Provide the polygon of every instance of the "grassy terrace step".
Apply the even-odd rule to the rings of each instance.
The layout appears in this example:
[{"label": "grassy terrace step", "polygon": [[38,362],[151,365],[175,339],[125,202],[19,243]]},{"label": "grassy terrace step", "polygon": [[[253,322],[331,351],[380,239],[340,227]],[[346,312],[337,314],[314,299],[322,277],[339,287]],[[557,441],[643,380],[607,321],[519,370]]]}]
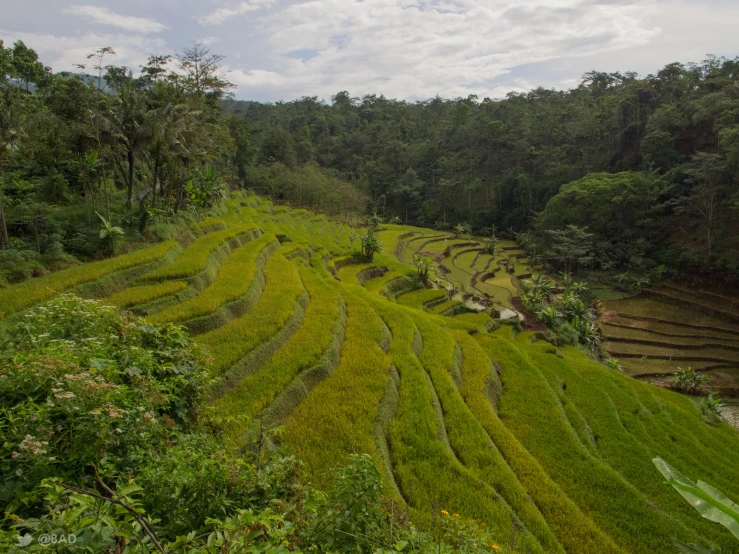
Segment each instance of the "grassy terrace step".
[{"label": "grassy terrace step", "polygon": [[[213,283],[197,296],[193,297],[149,317],[151,322],[181,322],[204,317],[217,311],[222,306],[236,301],[244,297],[250,290],[254,290],[253,296],[260,294],[261,287],[254,287],[254,280],[258,270],[266,261],[267,256],[279,246],[272,234],[266,234],[248,243],[234,251],[221,266]],[[254,304],[256,298],[244,299],[245,309],[238,309],[234,311],[244,313]],[[234,314],[223,314],[227,321]],[[214,321],[211,328],[217,327],[219,322]],[[224,318],[219,318],[222,325]],[[200,325],[198,330],[204,326]]]},{"label": "grassy terrace step", "polygon": [[726,340],[712,337],[696,336],[675,336],[656,333],[642,329],[637,329],[611,325],[607,323],[601,323],[600,327],[605,338],[610,342],[629,342],[640,344],[688,349],[724,348],[739,351],[739,340]]},{"label": "grassy terrace step", "polygon": [[[545,363],[536,356],[530,359],[529,352],[533,349],[526,333],[520,333],[515,342],[510,339],[510,329],[502,329],[494,334],[498,340],[488,352],[502,368],[501,378],[505,392],[498,405],[500,418],[522,444],[538,461],[563,490],[598,527],[610,536],[619,547],[632,552],[670,552],[672,536],[685,537],[685,532],[667,517],[652,510],[643,494],[604,461],[584,442],[582,433],[571,425],[570,412],[563,405],[560,392],[553,388],[542,373],[557,357],[547,353]],[[542,342],[543,352],[555,352],[555,348]],[[650,463],[649,455],[645,462]]]},{"label": "grassy terrace step", "polygon": [[652,288],[644,290],[643,293],[647,298],[654,298],[664,302],[671,303],[681,306],[687,305],[704,313],[712,315],[718,318],[735,324],[739,322],[739,312],[732,309],[732,305],[725,302],[717,301],[711,301],[665,287],[660,288]]},{"label": "grassy terrace step", "polygon": [[607,311],[615,312],[615,316],[625,316],[635,319],[641,318],[650,321],[682,326],[689,330],[695,328],[712,330],[724,333],[739,334],[739,326],[723,321],[717,321],[715,317],[694,310],[684,309],[674,305],[647,298],[636,297],[620,300],[611,300],[603,302]]},{"label": "grassy terrace step", "polygon": [[246,375],[239,376],[230,374],[231,387],[219,401],[218,408],[225,414],[240,414],[240,425],[234,430],[239,431],[273,402],[278,395],[301,373],[316,365],[332,341],[337,341],[334,331],[340,315],[340,298],[337,290],[317,275],[315,271],[309,267],[301,267],[299,270],[308,295],[308,303],[300,326],[294,334],[262,364],[253,363]]},{"label": "grassy terrace step", "polygon": [[[697,422],[686,428],[676,424],[658,421],[646,411],[636,416],[641,409],[636,392],[645,393],[644,384],[630,380],[595,363],[574,348],[564,348],[562,358],[549,354],[550,345],[543,343],[529,351],[532,359],[558,398],[573,428],[581,430],[583,442],[591,442],[593,454],[621,476],[631,489],[643,496],[644,504],[640,505],[638,496],[632,496],[627,519],[632,519],[639,511],[649,518],[649,523],[660,536],[653,537],[656,552],[658,539],[665,545],[671,544],[670,536],[681,535],[685,541],[691,534],[681,523],[698,531],[704,542],[722,541],[727,544],[728,533],[704,519],[696,520],[693,508],[663,485],[660,479],[654,479],[651,459],[656,455],[669,457],[672,463],[701,468],[701,474],[720,487],[728,486],[734,489],[726,480],[729,475],[739,476],[739,470],[726,468],[721,456],[703,456],[687,438]],[[624,521],[625,528],[641,526],[643,522]],[[682,437],[676,443],[672,437]]]},{"label": "grassy terrace step", "polygon": [[613,316],[602,319],[602,321],[613,327],[646,331],[656,335],[680,338],[687,337],[697,337],[714,339],[728,341],[739,341],[739,333],[734,333],[727,331],[721,331],[711,327],[689,327],[679,323],[673,324],[644,319],[635,319],[623,316]]},{"label": "grassy terrace step", "polygon": [[460,393],[473,414],[485,430],[497,449],[506,461],[560,542],[567,552],[618,552],[618,547],[578,507],[549,476],[541,465],[521,444],[498,416],[496,406],[502,392],[502,384],[484,349],[497,351],[498,340],[488,335],[480,335],[479,343],[466,333],[455,331],[454,337],[462,352]]},{"label": "grassy terrace step", "polygon": [[387,383],[390,361],[380,346],[383,336],[382,322],[369,305],[352,292],[345,290],[343,294],[346,304],[346,325],[339,364],[328,377],[318,384],[292,414],[285,427],[285,438],[300,459],[305,462],[305,468],[312,481],[321,485],[326,485],[326,468],[340,466],[346,459],[348,453],[376,453],[374,424]]},{"label": "grassy terrace step", "polygon": [[711,303],[719,303],[720,306],[726,307],[735,312],[739,311],[739,302],[736,297],[729,296],[703,290],[691,288],[676,284],[670,283],[663,283],[662,287],[679,293],[683,296],[690,296],[704,300],[705,300]]},{"label": "grassy terrace step", "polygon": [[[491,522],[504,522],[509,514],[507,509],[494,499],[497,495],[492,488],[478,480],[471,471],[464,468],[439,438],[436,415],[432,406],[433,398],[426,375],[413,350],[415,327],[403,308],[381,299],[373,299],[372,303],[378,314],[388,326],[393,336],[388,352],[400,376],[398,391],[398,408],[388,430],[388,442],[396,481],[404,497],[412,505],[414,518],[427,525],[438,514],[431,514],[431,506],[438,502],[438,508]],[[502,530],[493,524],[492,528],[497,534]],[[507,538],[500,533],[501,542]]]},{"label": "grassy terrace step", "polygon": [[445,300],[447,296],[446,291],[441,289],[418,289],[401,295],[396,298],[396,301],[401,305],[410,307],[421,308],[429,304],[437,302],[441,302]]},{"label": "grassy terrace step", "polygon": [[181,249],[175,241],[166,241],[154,246],[140,249],[130,253],[100,261],[85,264],[58,271],[45,276],[31,279],[5,288],[0,291],[0,317],[4,317],[80,285],[99,279],[118,271],[155,262],[174,249]]},{"label": "grassy terrace step", "polygon": [[[439,315],[443,314],[446,315],[452,315],[451,311],[456,308],[458,309],[464,306],[462,302],[454,300],[447,300],[435,305],[427,310],[431,313]],[[444,313],[446,312],[451,312],[448,314]]]},{"label": "grassy terrace step", "polygon": [[701,349],[664,346],[654,346],[634,343],[610,342],[607,345],[608,352],[613,356],[621,358],[634,357],[657,358],[675,360],[685,365],[692,360],[730,364],[739,364],[739,351],[718,348],[709,348]]},{"label": "grassy terrace step", "polygon": [[131,287],[118,292],[101,300],[107,304],[122,308],[126,308],[137,305],[148,303],[184,290],[187,286],[187,283],[182,281],[167,281],[160,283]]},{"label": "grassy terrace step", "polygon": [[278,252],[270,258],[265,267],[265,287],[258,303],[252,311],[215,330],[199,336],[196,340],[210,351],[213,357],[213,372],[219,375],[277,332],[286,324],[293,314],[297,303],[305,291],[296,266]]},{"label": "grassy terrace step", "polygon": [[666,359],[623,358],[619,360],[621,366],[625,374],[634,377],[648,375],[671,375],[675,373],[679,367],[690,367],[698,371],[705,371],[725,367],[730,367],[729,363],[721,363],[697,360],[684,362]]},{"label": "grassy terrace step", "polygon": [[224,230],[210,233],[198,239],[186,249],[171,263],[161,267],[143,276],[141,280],[156,281],[170,279],[182,279],[193,277],[200,272],[204,271],[209,258],[218,248],[230,242],[242,238],[251,238],[260,232],[254,224],[236,224]]},{"label": "grassy terrace step", "polygon": [[215,217],[206,217],[191,227],[192,230],[203,232],[206,232],[224,229],[228,226],[222,218]]},{"label": "grassy terrace step", "polygon": [[529,501],[526,491],[487,434],[485,430],[466,405],[455,384],[454,375],[461,376],[462,353],[458,349],[459,357],[455,356],[456,343],[450,334],[424,317],[416,317],[414,320],[423,340],[423,353],[418,357],[432,382],[438,396],[446,425],[446,433],[450,444],[457,457],[470,471],[500,494],[501,502],[507,505],[510,512],[505,521],[497,522],[498,527],[505,537],[512,529],[507,528],[512,518],[517,521],[518,527],[528,535],[527,542],[531,543],[533,549],[542,549],[546,552],[565,552],[561,545],[535,505]]}]

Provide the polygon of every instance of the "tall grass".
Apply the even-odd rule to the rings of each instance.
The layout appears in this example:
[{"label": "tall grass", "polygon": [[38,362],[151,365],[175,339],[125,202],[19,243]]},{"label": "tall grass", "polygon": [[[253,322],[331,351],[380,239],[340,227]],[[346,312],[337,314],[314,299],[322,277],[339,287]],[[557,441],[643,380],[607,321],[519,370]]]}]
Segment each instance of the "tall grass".
[{"label": "tall grass", "polygon": [[257,228],[252,224],[236,224],[223,230],[210,233],[199,238],[188,247],[171,263],[163,266],[143,276],[141,280],[158,281],[168,279],[181,279],[191,277],[204,270],[208,259],[212,252],[224,244],[243,235],[256,232]]},{"label": "tall grass", "polygon": [[[437,415],[433,408],[434,396],[427,377],[413,351],[415,327],[412,320],[396,305],[381,299],[372,299],[372,305],[391,330],[393,338],[388,351],[400,375],[399,400],[397,411],[389,429],[388,436],[395,476],[404,497],[415,508],[414,512],[422,524],[429,525],[438,514],[433,513],[433,506],[490,523],[493,531],[504,541],[509,539],[506,535],[511,523],[503,524],[510,516],[509,510],[500,502],[494,489],[482,482],[461,464],[440,438]],[[544,552],[534,543],[529,551]]]},{"label": "tall grass", "polygon": [[[501,377],[506,392],[498,404],[500,417],[528,451],[536,457],[548,473],[574,502],[605,532],[621,547],[630,551],[663,552],[671,546],[671,536],[681,536],[686,530],[675,527],[666,514],[655,512],[648,503],[648,498],[583,443],[581,437],[572,426],[557,394],[543,376],[539,367],[527,354],[532,347],[527,334],[520,333],[515,343],[506,339],[507,330],[502,330],[495,333],[500,339],[488,353],[504,368]],[[549,345],[551,353],[556,350]],[[553,362],[556,356],[549,355]]]},{"label": "tall grass", "polygon": [[236,319],[222,327],[199,336],[197,341],[207,348],[213,357],[212,369],[215,374],[220,374],[278,331],[291,317],[300,296],[305,292],[296,266],[279,253],[271,256],[265,267],[265,288],[255,308],[244,316]]},{"label": "tall grass", "polygon": [[187,283],[180,281],[165,281],[165,282],[148,285],[137,286],[128,288],[102,299],[103,302],[119,307],[124,308],[147,303],[178,292],[183,290],[187,287]]},{"label": "tall grass", "polygon": [[294,335],[263,365],[245,377],[232,389],[227,392],[219,401],[219,412],[238,414],[242,422],[240,429],[254,417],[263,411],[293,379],[303,371],[315,365],[334,338],[332,332],[335,321],[339,315],[339,295],[335,287],[330,286],[309,267],[303,267],[299,270],[309,297],[309,301],[300,327]]},{"label": "tall grass", "polygon": [[171,250],[180,247],[173,241],[166,241],[154,246],[145,248],[123,255],[96,262],[76,266],[16,284],[0,290],[0,317],[6,316],[37,303],[52,297],[57,294],[82,284],[96,280],[114,272],[153,262],[161,258]]},{"label": "tall grass", "polygon": [[[496,388],[497,373],[493,374],[488,357],[475,339],[465,332],[454,331],[453,335],[462,352],[463,359],[461,370],[460,392],[465,402],[507,462],[567,552],[578,553],[601,552],[619,552],[618,548],[562,490],[549,476],[545,470],[508,429],[497,415],[489,388]],[[488,351],[498,351],[498,346],[501,341],[482,334],[479,339]]]},{"label": "tall grass", "polygon": [[265,249],[276,242],[274,235],[266,234],[261,237],[233,251],[222,265],[214,282],[198,295],[149,317],[151,322],[178,322],[185,321],[210,314],[223,305],[236,300],[246,294],[252,283],[258,268],[258,260]]},{"label": "tall grass", "polygon": [[[450,333],[432,322],[429,317],[419,314],[414,320],[423,340],[423,351],[419,359],[430,377],[439,399],[446,424],[447,435],[452,448],[462,463],[480,479],[499,492],[512,511],[521,521],[527,531],[533,535],[532,542],[536,541],[547,552],[565,552],[539,511],[528,499],[526,491],[491,440],[480,423],[475,418],[458,391],[452,376],[452,369],[461,361],[455,361],[454,355],[456,344]],[[509,533],[510,515],[497,524]]]},{"label": "tall grass", "polygon": [[377,417],[379,404],[385,389],[390,361],[380,347],[382,332],[382,323],[371,307],[347,290],[344,294],[347,313],[346,327],[339,365],[330,376],[319,384],[297,408],[286,425],[285,437],[295,453],[305,464],[305,468],[314,483],[326,486],[326,468],[341,466],[350,453],[375,453],[374,422]]}]

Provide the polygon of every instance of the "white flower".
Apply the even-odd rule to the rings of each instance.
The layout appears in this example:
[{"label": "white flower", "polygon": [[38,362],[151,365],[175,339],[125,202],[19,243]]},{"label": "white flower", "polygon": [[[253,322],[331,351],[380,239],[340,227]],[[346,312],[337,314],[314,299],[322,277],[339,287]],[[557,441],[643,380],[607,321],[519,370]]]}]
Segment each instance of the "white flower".
[{"label": "white flower", "polygon": [[115,431],[120,434],[124,433],[123,432],[121,428],[116,428]]}]

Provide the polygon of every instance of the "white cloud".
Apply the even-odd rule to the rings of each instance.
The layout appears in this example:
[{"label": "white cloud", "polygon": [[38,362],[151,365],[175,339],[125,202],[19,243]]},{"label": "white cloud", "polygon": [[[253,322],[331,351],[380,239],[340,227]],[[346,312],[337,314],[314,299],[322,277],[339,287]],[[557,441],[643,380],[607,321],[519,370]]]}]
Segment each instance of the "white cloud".
[{"label": "white cloud", "polygon": [[137,35],[88,33],[78,36],[58,36],[50,34],[43,34],[23,32],[14,32],[0,29],[0,35],[8,39],[8,43],[19,40],[34,48],[45,65],[49,65],[53,71],[79,71],[75,64],[87,64],[87,71],[92,72],[92,60],[87,60],[87,55],[97,49],[108,46],[112,47],[117,55],[105,59],[104,64],[126,65],[135,71],[148,60],[149,55],[167,52],[166,45],[162,39],[145,37]]},{"label": "white cloud", "polygon": [[217,9],[206,15],[198,18],[198,22],[204,25],[208,24],[215,25],[220,25],[229,19],[244,14],[248,12],[255,11],[272,6],[276,0],[250,0],[241,2],[231,7],[225,7]]},{"label": "white cloud", "polygon": [[88,5],[71,5],[64,9],[64,13],[72,15],[77,15],[89,18],[95,23],[117,27],[129,31],[143,33],[157,33],[167,28],[166,26],[154,20],[150,19],[123,15],[113,12],[107,8],[103,7]]},{"label": "white cloud", "polygon": [[[403,98],[427,98],[436,95],[456,97],[472,94],[497,97],[508,91],[523,89],[518,82],[505,86],[492,82],[517,66],[564,57],[579,57],[644,45],[661,33],[658,27],[646,22],[655,6],[625,2],[599,3],[593,0],[521,0],[514,4],[506,0],[463,0],[449,1],[415,0],[302,0],[263,16],[255,24],[263,34],[267,55],[261,67],[231,76],[245,94],[270,92],[283,98],[316,95],[327,98],[341,89],[360,94],[372,92]],[[298,59],[287,55],[296,51],[310,51],[313,55]]]}]

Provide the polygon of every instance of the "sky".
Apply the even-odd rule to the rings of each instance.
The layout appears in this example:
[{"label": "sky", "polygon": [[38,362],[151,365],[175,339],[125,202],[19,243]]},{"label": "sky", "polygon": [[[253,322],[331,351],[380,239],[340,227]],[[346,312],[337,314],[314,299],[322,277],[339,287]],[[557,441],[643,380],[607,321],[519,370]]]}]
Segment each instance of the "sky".
[{"label": "sky", "polygon": [[512,91],[526,91],[538,87],[573,89],[588,70],[654,73],[669,62],[700,62],[708,53],[731,58],[739,55],[736,27],[739,22],[739,3],[734,0],[252,0],[140,0],[114,1],[1,0],[0,35],[6,46],[19,39],[38,52],[42,62],[56,71],[76,69],[76,64],[91,64],[86,54],[109,45],[117,53],[109,62],[137,69],[152,54],[174,53],[196,40],[208,45],[214,53],[223,54],[227,79],[236,85],[235,98],[270,102],[316,96],[327,100],[344,89],[354,96],[374,94],[413,101],[435,97],[453,98],[470,96],[500,98]]}]

